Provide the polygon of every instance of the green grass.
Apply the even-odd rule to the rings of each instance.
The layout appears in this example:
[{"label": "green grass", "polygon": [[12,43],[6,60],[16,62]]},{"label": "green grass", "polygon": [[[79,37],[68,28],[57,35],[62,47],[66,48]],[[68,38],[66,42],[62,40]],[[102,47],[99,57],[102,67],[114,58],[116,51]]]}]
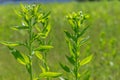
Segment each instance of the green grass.
[{"label": "green grass", "polygon": [[[49,38],[52,39],[52,43],[54,47],[50,52],[48,57],[50,57],[49,61],[53,63],[48,64],[53,68],[52,71],[58,71],[63,72],[58,63],[59,62],[61,61],[67,64],[68,62],[65,58],[64,54],[69,53],[64,37],[65,37],[64,32],[65,29],[69,29],[69,25],[66,18],[65,19],[65,15],[74,11],[78,11],[82,10],[84,13],[88,13],[90,16],[90,18],[88,22],[90,24],[90,28],[88,30],[86,34],[90,36],[90,39],[87,44],[89,44],[82,47],[82,58],[83,58],[90,54],[93,54],[94,56],[93,60],[86,66],[82,67],[81,71],[82,70],[86,70],[83,68],[87,68],[90,70],[91,74],[90,80],[119,80],[120,70],[120,56],[119,52],[120,44],[119,42],[120,38],[119,34],[120,30],[120,22],[119,24],[120,18],[120,12],[119,7],[120,3],[118,2],[94,2],[78,3],[72,2],[70,3],[58,3],[42,4],[43,9],[51,11],[51,20],[50,20],[52,27],[51,33]],[[14,8],[17,8],[19,11],[19,5],[0,5],[0,42],[1,40],[10,41],[19,41],[22,37],[24,40],[25,36],[23,32],[24,31],[19,32],[11,30],[10,28],[16,25],[20,24],[20,18],[17,17],[14,12]],[[16,62],[13,57],[5,46],[1,45],[0,46],[0,80],[28,80],[28,75],[25,69],[25,67]],[[105,32],[105,39],[104,37],[105,44],[103,49],[100,48],[100,36],[101,32]],[[111,38],[115,38],[116,40],[115,46],[112,48],[109,46]],[[116,51],[116,52],[115,56],[112,56],[112,52],[115,47]],[[36,70],[36,74],[39,70],[39,67],[34,66]],[[23,50],[25,49],[19,48]],[[36,61],[36,59],[33,60]],[[113,65],[110,64],[112,63]]]}]

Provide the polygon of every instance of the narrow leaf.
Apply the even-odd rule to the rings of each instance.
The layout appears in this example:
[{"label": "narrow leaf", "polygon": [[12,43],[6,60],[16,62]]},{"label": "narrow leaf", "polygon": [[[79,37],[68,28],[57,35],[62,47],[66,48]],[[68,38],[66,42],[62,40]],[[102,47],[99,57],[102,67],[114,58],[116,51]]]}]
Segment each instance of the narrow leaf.
[{"label": "narrow leaf", "polygon": [[28,56],[24,54],[20,54],[22,55],[24,59],[26,64],[29,64],[30,62],[30,60]]},{"label": "narrow leaf", "polygon": [[74,53],[72,49],[73,49],[71,44],[69,40],[67,39],[66,39],[68,46],[69,50],[71,55],[74,56]]},{"label": "narrow leaf", "polygon": [[75,63],[75,62],[72,56],[70,57],[66,55],[66,57],[70,63],[74,65]]},{"label": "narrow leaf", "polygon": [[51,27],[49,23],[46,28],[45,33],[46,37],[47,37],[51,29]]},{"label": "narrow leaf", "polygon": [[53,46],[47,45],[43,45],[39,46],[39,47],[35,49],[35,51],[39,51],[48,50],[52,48],[53,48]]},{"label": "narrow leaf", "polygon": [[85,38],[80,41],[80,44],[82,44],[86,42],[89,38],[89,36]]},{"label": "narrow leaf", "polygon": [[78,37],[82,36],[89,27],[88,25],[87,27],[86,27],[81,31],[77,37],[80,38]]},{"label": "narrow leaf", "polygon": [[10,47],[18,46],[21,44],[19,43],[7,42],[3,41],[3,43],[1,40],[0,44],[2,44],[6,46],[12,46]]},{"label": "narrow leaf", "polygon": [[26,13],[27,11],[26,7],[22,4],[20,4],[22,11]]},{"label": "narrow leaf", "polygon": [[26,68],[29,73],[31,73],[31,63],[27,64],[26,63]]},{"label": "narrow leaf", "polygon": [[70,71],[69,67],[60,63],[59,63],[63,70],[67,72],[71,72]]},{"label": "narrow leaf", "polygon": [[13,30],[21,30],[28,29],[28,27],[26,26],[15,26],[17,27],[12,27]]},{"label": "narrow leaf", "polygon": [[61,73],[53,72],[45,72],[43,73],[42,73],[38,76],[41,78],[48,78],[46,77],[54,78],[58,77],[62,75]]},{"label": "narrow leaf", "polygon": [[73,39],[72,35],[67,31],[64,31],[66,35],[68,38],[69,39]]},{"label": "narrow leaf", "polygon": [[79,46],[83,45],[89,38],[89,36],[80,40]]},{"label": "narrow leaf", "polygon": [[13,48],[9,47],[10,50],[12,54],[16,59],[18,62],[24,65],[26,64],[26,62],[24,58],[20,53],[19,51]]},{"label": "narrow leaf", "polygon": [[19,12],[15,9],[14,10],[14,11],[16,14],[17,15],[20,17],[22,17],[21,13]]},{"label": "narrow leaf", "polygon": [[42,54],[38,51],[35,51],[35,54],[41,61],[43,58]]},{"label": "narrow leaf", "polygon": [[45,68],[40,65],[40,67],[43,73],[46,72]]},{"label": "narrow leaf", "polygon": [[92,60],[92,55],[91,55],[87,57],[81,61],[80,62],[80,66],[82,66],[88,63]]},{"label": "narrow leaf", "polygon": [[49,23],[48,25],[43,27],[45,28],[42,30],[41,36],[42,38],[46,38],[48,35],[51,29],[51,27]]},{"label": "narrow leaf", "polygon": [[39,32],[41,32],[40,28],[37,26],[35,26],[36,30]]},{"label": "narrow leaf", "polygon": [[50,10],[48,13],[44,14],[42,18],[43,18],[43,19],[48,17],[50,13]]}]

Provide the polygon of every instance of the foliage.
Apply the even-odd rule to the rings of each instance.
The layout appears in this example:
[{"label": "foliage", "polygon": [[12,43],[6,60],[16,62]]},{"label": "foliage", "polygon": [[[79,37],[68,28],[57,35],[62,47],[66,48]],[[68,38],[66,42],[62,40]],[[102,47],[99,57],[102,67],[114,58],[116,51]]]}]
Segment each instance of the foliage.
[{"label": "foliage", "polygon": [[[82,66],[83,66],[91,61],[92,57],[92,55],[89,56],[81,60],[80,57],[80,49],[84,42],[85,43],[87,39],[88,41],[88,38],[83,38],[83,34],[85,33],[88,28],[88,24],[86,28],[85,21],[86,19],[90,17],[87,15],[85,15],[81,12],[83,11],[81,11],[77,13],[73,12],[73,13],[68,15],[67,18],[68,20],[71,25],[71,27],[73,32],[65,31],[66,36],[66,40],[69,48],[70,54],[70,56],[66,56],[67,60],[70,62],[71,66],[63,65],[61,62],[60,65],[64,71],[65,71],[67,72],[72,74],[70,75],[74,77],[66,78],[64,79],[67,80],[80,80],[82,72],[81,73],[79,72],[81,67]],[[85,75],[87,74],[82,74]]]},{"label": "foliage", "polygon": [[[49,80],[49,78],[55,78],[61,76],[61,73],[54,72],[50,72],[49,69],[48,62],[47,64],[47,59],[48,51],[52,48],[54,47],[52,46],[51,46],[49,42],[46,41],[46,37],[47,38],[50,31],[51,27],[48,21],[50,12],[46,12],[46,13],[41,10],[40,5],[32,4],[34,5],[27,5],[25,6],[21,4],[21,11],[19,12],[15,12],[19,15],[17,16],[20,16],[22,20],[21,19],[22,25],[20,26],[12,27],[13,30],[19,30],[17,31],[23,30],[27,32],[27,33],[26,37],[28,35],[27,39],[23,42],[0,42],[2,44],[8,47],[11,52],[11,53],[15,58],[18,62],[24,65],[25,65],[26,69],[28,72],[30,76],[30,80],[38,80],[42,78],[47,78],[45,79]],[[38,57],[38,59],[42,61],[42,64],[40,64],[40,67],[42,71],[42,73],[39,73],[41,74],[34,76],[36,77],[33,77],[34,73],[33,75],[33,65],[32,67],[33,63],[33,58],[34,56]],[[28,54],[26,53],[23,52],[25,51],[20,51],[15,48],[13,48],[17,46],[22,46],[26,48],[27,51],[28,49]],[[39,25],[41,24],[42,26]]]},{"label": "foliage", "polygon": [[[78,11],[81,10],[86,13],[90,13],[90,18],[87,20],[91,27],[90,26],[84,35],[85,36],[89,34],[90,38],[89,39],[85,45],[81,46],[81,60],[85,57],[90,55],[91,53],[94,54],[94,58],[92,59],[92,63],[86,65],[80,68],[82,73],[83,70],[89,69],[90,71],[90,80],[119,80],[120,70],[120,56],[119,51],[120,45],[119,41],[120,39],[119,32],[120,34],[120,29],[119,25],[120,17],[119,13],[120,13],[119,7],[120,3],[118,2],[113,1],[107,2],[108,1],[102,2],[103,1],[99,2],[84,2],[79,3],[75,2],[65,3],[48,3],[41,5],[41,8],[45,10],[46,11],[51,11],[51,18],[49,18],[49,22],[51,23],[52,27],[52,28],[47,39],[48,40],[52,39],[52,46],[54,46],[54,49],[50,49],[48,57],[49,57],[48,61],[50,69],[50,71],[55,71],[64,72],[63,73],[65,77],[69,75],[67,73],[62,71],[62,70],[59,65],[58,62],[59,61],[66,64],[67,66],[72,65],[65,59],[65,53],[69,53],[66,43],[64,39],[64,35],[63,31],[66,29],[70,31],[71,31],[70,26],[67,21],[64,17],[65,15],[74,11]],[[19,32],[9,29],[15,25],[21,25],[18,23],[22,20],[16,15],[14,13],[13,15],[15,7],[18,11],[20,8],[18,4],[3,4],[5,5],[0,5],[0,40],[7,41],[24,41],[27,37],[23,31],[24,30],[19,31]],[[18,63],[14,60],[11,54],[9,54],[8,49],[4,46],[0,44],[0,72],[1,70],[0,76],[0,80],[29,80],[29,78],[26,69],[25,71],[25,67]],[[39,66],[35,66],[39,63],[41,63],[41,61],[39,62],[35,59],[37,59],[34,55],[33,59],[34,63],[33,62],[34,73],[37,74],[40,72]],[[106,34],[103,38],[103,44],[105,41],[105,48],[100,49],[100,36],[103,31]],[[23,53],[28,53],[26,52],[26,48],[22,47],[16,47],[17,49],[22,50]],[[110,41],[112,44],[115,40],[115,44],[113,49],[110,48]],[[116,53],[114,59],[111,54],[115,48]],[[107,53],[110,56],[106,56]],[[52,79],[55,80],[59,80],[57,79]]]}]

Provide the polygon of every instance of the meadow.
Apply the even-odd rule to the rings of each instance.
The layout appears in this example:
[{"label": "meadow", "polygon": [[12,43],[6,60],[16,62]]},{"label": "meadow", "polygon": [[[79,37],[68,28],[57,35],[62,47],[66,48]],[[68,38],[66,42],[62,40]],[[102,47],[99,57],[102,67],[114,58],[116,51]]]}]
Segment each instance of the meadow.
[{"label": "meadow", "polygon": [[[59,65],[59,61],[69,65],[68,61],[65,58],[65,54],[69,54],[69,52],[64,36],[65,38],[64,30],[68,29],[70,30],[68,21],[67,21],[65,16],[69,13],[79,11],[83,11],[83,13],[86,13],[90,15],[90,19],[86,23],[90,25],[90,27],[85,34],[90,36],[90,38],[87,43],[83,46],[82,45],[81,54],[81,58],[83,58],[90,54],[93,54],[93,58],[91,62],[81,68],[81,71],[84,71],[85,68],[89,69],[90,73],[90,80],[119,80],[120,70],[120,54],[119,50],[120,46],[119,39],[120,41],[119,31],[120,33],[120,26],[119,28],[120,22],[120,12],[119,7],[120,3],[116,1],[114,2],[110,1],[112,2],[84,2],[78,3],[74,2],[66,3],[53,3],[41,4],[41,7],[46,11],[51,11],[51,16],[50,21],[52,28],[50,33],[49,38],[52,42],[52,45],[55,47],[49,51],[49,64],[51,68],[52,71],[64,72]],[[22,31],[18,32],[11,29],[11,27],[15,26],[20,24],[20,18],[15,14],[14,9],[20,10],[19,9],[19,5],[15,4],[8,4],[6,5],[0,5],[0,41],[20,41],[26,37],[24,32]],[[29,80],[28,75],[26,69],[25,71],[25,67],[16,62],[13,57],[10,53],[8,49],[4,46],[0,44],[0,80]],[[32,64],[34,66],[36,75],[39,71],[39,67],[34,65],[36,64],[40,63],[35,59],[33,60],[37,63]],[[25,49],[20,47],[21,51]],[[58,80],[60,79],[56,79],[54,80]]]}]

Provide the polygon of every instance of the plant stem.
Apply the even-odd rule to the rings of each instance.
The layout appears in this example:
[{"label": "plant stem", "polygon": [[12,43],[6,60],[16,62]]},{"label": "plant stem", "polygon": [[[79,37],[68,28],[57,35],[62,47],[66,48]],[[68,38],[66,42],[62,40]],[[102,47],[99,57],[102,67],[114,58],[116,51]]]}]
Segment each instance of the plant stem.
[{"label": "plant stem", "polygon": [[30,61],[30,73],[29,71],[30,76],[30,80],[33,80],[32,67],[32,42],[31,44],[32,36],[32,28],[33,27],[29,26],[29,49]]},{"label": "plant stem", "polygon": [[77,28],[75,32],[75,39],[76,37],[75,42],[76,46],[74,47],[76,47],[75,54],[75,69],[76,73],[75,76],[75,80],[78,80],[78,50],[79,52],[78,45],[78,36],[77,38],[78,34],[78,29],[79,31],[78,26],[76,23],[76,28]]},{"label": "plant stem", "polygon": [[76,72],[75,76],[75,80],[79,80],[77,79],[78,77],[78,70],[77,63],[78,63],[77,59],[77,55],[76,54],[76,58],[75,69]]},{"label": "plant stem", "polygon": [[[78,54],[77,56],[78,52],[77,54],[78,50],[76,50],[75,57],[75,80],[78,80]],[[76,47],[77,47],[77,46],[76,45]]]},{"label": "plant stem", "polygon": [[32,65],[30,65],[30,72],[31,70],[30,75],[30,80],[33,80],[32,71]]},{"label": "plant stem", "polygon": [[[44,65],[47,73],[49,70],[47,64],[47,53],[45,51],[44,56],[44,62],[45,60]],[[46,80],[51,80],[48,78],[46,78]]]}]

